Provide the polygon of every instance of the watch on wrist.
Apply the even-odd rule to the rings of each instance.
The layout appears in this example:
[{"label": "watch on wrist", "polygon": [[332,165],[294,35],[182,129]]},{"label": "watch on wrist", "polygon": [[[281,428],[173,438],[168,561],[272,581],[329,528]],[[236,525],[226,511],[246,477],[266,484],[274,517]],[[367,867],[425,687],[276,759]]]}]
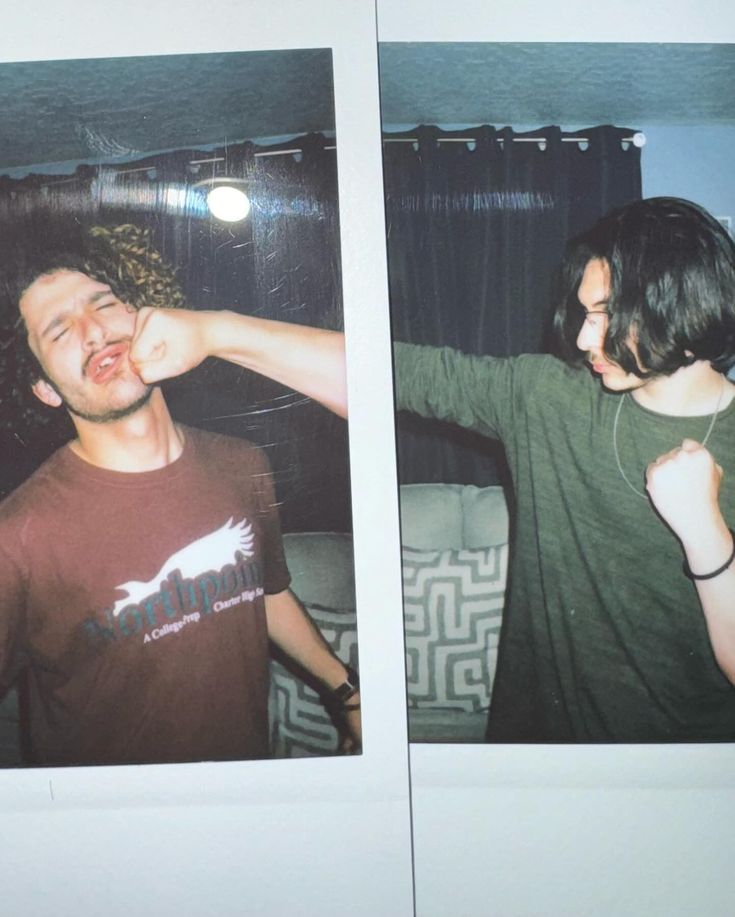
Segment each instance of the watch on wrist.
[{"label": "watch on wrist", "polygon": [[332,697],[338,704],[343,705],[359,691],[359,677],[357,672],[348,665],[345,666],[346,672],[346,680],[331,690]]}]

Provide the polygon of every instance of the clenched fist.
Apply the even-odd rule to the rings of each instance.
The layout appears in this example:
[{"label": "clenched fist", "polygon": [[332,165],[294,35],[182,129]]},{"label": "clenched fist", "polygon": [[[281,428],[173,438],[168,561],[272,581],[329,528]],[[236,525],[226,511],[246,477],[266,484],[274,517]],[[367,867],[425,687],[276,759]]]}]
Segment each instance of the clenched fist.
[{"label": "clenched fist", "polygon": [[718,496],[723,470],[706,448],[694,440],[685,439],[680,446],[661,456],[649,465],[646,472],[646,488],[653,504],[660,515],[684,544],[697,538],[702,529],[714,526],[721,522]]},{"label": "clenched fist", "polygon": [[145,383],[153,384],[165,379],[180,375],[199,365],[209,354],[209,343],[207,335],[208,313],[177,309],[158,309],[143,307],[138,311],[129,356],[134,369]]}]

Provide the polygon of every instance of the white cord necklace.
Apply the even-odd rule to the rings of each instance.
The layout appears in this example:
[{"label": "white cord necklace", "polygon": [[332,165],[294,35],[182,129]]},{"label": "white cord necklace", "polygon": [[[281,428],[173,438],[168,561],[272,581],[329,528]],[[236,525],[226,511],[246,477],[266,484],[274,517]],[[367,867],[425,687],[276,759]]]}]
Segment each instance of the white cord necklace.
[{"label": "white cord necklace", "polygon": [[[619,454],[617,442],[617,434],[619,419],[624,401],[628,394],[626,391],[621,397],[615,414],[613,430],[613,445],[614,453],[618,469],[623,479],[628,486],[635,494],[644,499],[648,499],[648,494],[637,489],[631,482],[623,469]],[[715,425],[720,409],[721,404],[725,389],[725,378],[723,374],[722,380],[722,384],[716,407],[708,428],[701,445],[704,447],[707,443]]]}]

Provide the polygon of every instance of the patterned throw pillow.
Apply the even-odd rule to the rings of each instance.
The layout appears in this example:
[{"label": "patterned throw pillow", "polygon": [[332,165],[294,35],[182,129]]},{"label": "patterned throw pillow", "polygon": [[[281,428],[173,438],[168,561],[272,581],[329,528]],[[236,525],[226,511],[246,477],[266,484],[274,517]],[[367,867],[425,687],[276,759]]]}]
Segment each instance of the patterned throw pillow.
[{"label": "patterned throw pillow", "polygon": [[507,574],[508,545],[499,545],[484,548],[442,551],[403,549],[403,580],[407,667],[408,703],[410,708],[428,708],[455,709],[469,713],[488,710],[496,664],[498,637],[501,623]]},{"label": "patterned throw pillow", "polygon": [[[271,660],[271,687],[270,692],[271,752],[275,758],[292,757],[325,756],[336,753],[339,739],[337,730],[315,690],[310,687],[297,675],[288,670],[281,662]],[[329,609],[312,604],[304,607],[338,657],[358,670],[356,623],[355,608],[341,610]]]}]

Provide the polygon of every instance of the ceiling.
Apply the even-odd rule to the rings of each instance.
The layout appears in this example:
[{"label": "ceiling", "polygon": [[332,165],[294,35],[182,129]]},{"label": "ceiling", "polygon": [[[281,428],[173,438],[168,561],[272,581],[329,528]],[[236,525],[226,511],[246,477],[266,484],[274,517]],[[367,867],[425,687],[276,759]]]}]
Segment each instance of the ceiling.
[{"label": "ceiling", "polygon": [[662,44],[496,43],[389,43],[380,45],[382,114],[384,124],[487,124],[535,127],[552,123],[565,127],[612,123],[621,126],[708,124],[735,124],[735,45]]},{"label": "ceiling", "polygon": [[[123,158],[168,149],[222,145],[226,142],[334,130],[331,51],[318,49],[6,64],[0,65],[0,138],[0,168],[6,171],[33,164],[89,161],[104,157]],[[637,127],[655,124],[735,124],[735,45],[409,43],[380,46],[381,100],[385,125],[488,123],[531,127],[554,123],[567,127],[606,123]]]},{"label": "ceiling", "polygon": [[335,130],[330,49],[298,50],[20,63],[0,65],[0,138],[0,167],[95,159],[101,157],[122,157],[164,150],[200,146],[218,146],[230,141]]}]

